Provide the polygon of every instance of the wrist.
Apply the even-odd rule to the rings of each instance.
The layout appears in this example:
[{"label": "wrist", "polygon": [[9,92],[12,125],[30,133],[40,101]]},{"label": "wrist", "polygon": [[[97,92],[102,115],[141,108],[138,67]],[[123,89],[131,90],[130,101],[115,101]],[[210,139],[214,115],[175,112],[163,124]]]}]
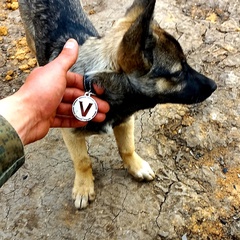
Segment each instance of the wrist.
[{"label": "wrist", "polygon": [[8,97],[1,100],[0,101],[0,113],[12,126],[18,134],[24,145],[28,144],[28,134],[30,130],[33,123],[32,118],[33,113],[30,106],[31,106],[28,101],[21,96],[17,96],[17,92],[13,95]]}]

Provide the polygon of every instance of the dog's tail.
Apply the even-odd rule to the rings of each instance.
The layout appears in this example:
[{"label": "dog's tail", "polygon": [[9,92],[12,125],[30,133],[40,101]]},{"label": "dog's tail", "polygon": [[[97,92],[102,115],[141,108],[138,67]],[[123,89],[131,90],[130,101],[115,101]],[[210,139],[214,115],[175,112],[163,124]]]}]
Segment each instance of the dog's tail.
[{"label": "dog's tail", "polygon": [[76,39],[81,46],[90,36],[97,37],[99,36],[97,31],[89,20],[82,7],[79,0],[18,0],[21,17],[26,31],[27,40],[30,47],[36,54],[39,65],[46,65],[52,57],[56,57],[59,53],[67,40],[70,38]]}]

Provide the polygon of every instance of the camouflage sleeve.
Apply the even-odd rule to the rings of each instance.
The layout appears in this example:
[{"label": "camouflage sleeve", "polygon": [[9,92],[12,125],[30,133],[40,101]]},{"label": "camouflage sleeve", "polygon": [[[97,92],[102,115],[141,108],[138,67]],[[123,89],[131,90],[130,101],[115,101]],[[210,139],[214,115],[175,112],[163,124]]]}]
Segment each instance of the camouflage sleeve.
[{"label": "camouflage sleeve", "polygon": [[10,125],[10,123],[0,115],[0,188],[25,162],[24,149],[22,142],[14,128]]}]

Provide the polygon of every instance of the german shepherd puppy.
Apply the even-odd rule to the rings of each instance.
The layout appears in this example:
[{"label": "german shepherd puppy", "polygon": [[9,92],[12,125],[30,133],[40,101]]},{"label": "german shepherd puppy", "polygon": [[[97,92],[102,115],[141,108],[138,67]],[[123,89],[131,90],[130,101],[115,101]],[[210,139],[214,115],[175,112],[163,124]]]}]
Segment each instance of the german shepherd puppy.
[{"label": "german shepherd puppy", "polygon": [[127,10],[125,16],[116,22],[112,28],[104,37],[100,37],[98,33],[84,12],[79,0],[19,0],[21,14],[24,25],[29,46],[35,52],[39,65],[45,65],[59,54],[66,41],[70,38],[75,38],[81,46],[78,59],[71,71],[87,76],[91,86],[94,82],[104,88],[105,94],[99,96],[110,104],[110,110],[107,114],[105,121],[101,123],[89,122],[85,128],[63,130],[63,136],[74,164],[76,174],[72,193],[76,208],[81,209],[86,208],[89,202],[95,200],[94,185],[94,178],[92,172],[91,161],[88,155],[85,141],[85,137],[91,134],[108,133],[112,128],[114,133],[120,154],[125,166],[131,175],[137,179],[150,181],[154,179],[154,173],[148,163],[141,158],[135,151],[134,140],[134,113],[142,109],[153,108],[156,104],[171,103],[193,104],[201,102],[210,96],[216,89],[215,82],[197,72],[188,65],[182,49],[176,39],[161,28],[153,18],[154,9],[156,0],[135,0]]}]

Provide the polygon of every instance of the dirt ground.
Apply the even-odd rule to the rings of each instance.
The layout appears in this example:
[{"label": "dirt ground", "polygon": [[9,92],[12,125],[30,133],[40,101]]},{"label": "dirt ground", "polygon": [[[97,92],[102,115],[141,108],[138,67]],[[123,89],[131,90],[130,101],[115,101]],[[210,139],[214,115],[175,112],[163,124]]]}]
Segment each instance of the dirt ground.
[{"label": "dirt ground", "polygon": [[[217,91],[204,103],[192,106],[172,105],[157,106],[153,109],[139,112],[136,116],[136,145],[138,153],[150,163],[156,174],[156,179],[149,183],[140,183],[131,178],[123,168],[113,136],[93,136],[88,139],[89,153],[92,157],[95,180],[96,199],[86,210],[76,211],[71,196],[74,173],[71,160],[58,130],[52,130],[46,138],[26,147],[26,163],[0,190],[0,240],[21,239],[61,239],[76,240],[112,239],[127,240],[180,239],[184,240],[193,239],[240,239],[240,1],[222,0],[157,0],[155,17],[161,25],[178,39],[187,55],[190,65],[215,80],[218,85]],[[18,8],[17,2],[0,0],[0,98],[12,94],[21,86],[29,72],[36,65],[36,61],[27,48]],[[83,3],[93,22],[101,34],[111,27],[114,21],[123,15],[132,0],[90,0]]]}]

